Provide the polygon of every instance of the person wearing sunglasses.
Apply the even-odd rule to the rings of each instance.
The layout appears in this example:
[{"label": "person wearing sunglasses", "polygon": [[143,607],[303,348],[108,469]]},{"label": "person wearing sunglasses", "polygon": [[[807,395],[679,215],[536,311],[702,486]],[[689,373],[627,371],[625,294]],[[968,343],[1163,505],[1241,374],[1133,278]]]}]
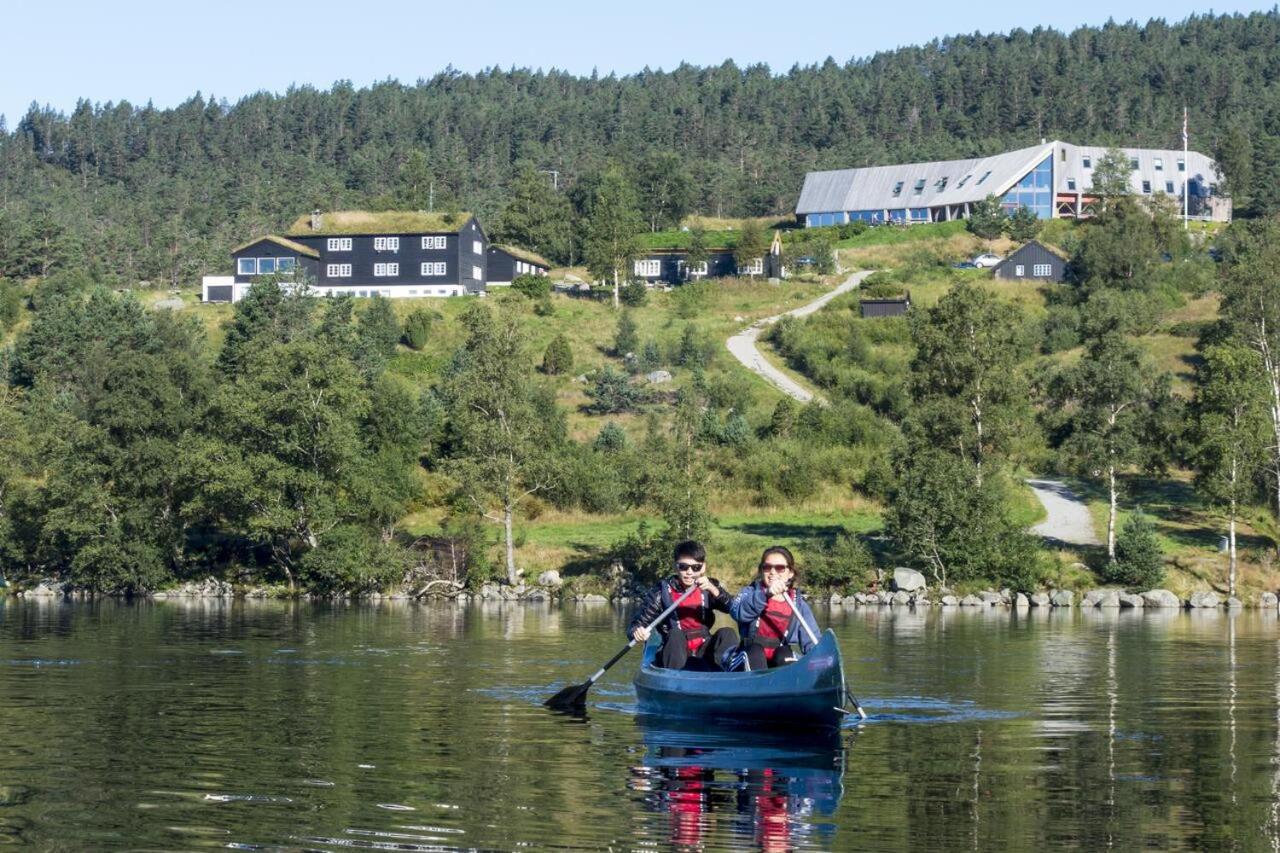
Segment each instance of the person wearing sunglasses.
[{"label": "person wearing sunglasses", "polygon": [[745,667],[753,672],[789,664],[798,659],[795,649],[805,654],[814,646],[786,598],[789,594],[801,616],[811,627],[817,624],[809,606],[795,587],[797,576],[794,557],[787,547],[777,545],[766,549],[761,557],[756,580],[739,592],[730,605],[730,613],[738,623],[743,645],[737,659],[745,659]]},{"label": "person wearing sunglasses", "polygon": [[729,612],[730,596],[717,580],[707,577],[705,547],[698,541],[684,541],[674,547],[674,574],[660,581],[648,595],[628,626],[628,636],[642,643],[649,639],[650,632],[647,626],[686,592],[694,590],[657,629],[663,638],[663,645],[656,659],[657,666],[670,669],[719,670],[719,661],[739,643],[736,631],[729,626],[712,632],[715,620],[715,611]]}]

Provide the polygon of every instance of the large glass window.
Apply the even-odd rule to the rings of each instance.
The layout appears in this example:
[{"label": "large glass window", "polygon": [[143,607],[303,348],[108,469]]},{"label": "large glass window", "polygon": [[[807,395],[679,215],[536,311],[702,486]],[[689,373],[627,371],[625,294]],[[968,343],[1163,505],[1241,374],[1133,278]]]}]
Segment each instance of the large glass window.
[{"label": "large glass window", "polygon": [[1002,206],[1006,213],[1012,215],[1019,207],[1028,207],[1038,218],[1047,219],[1052,217],[1052,175],[1053,159],[1050,155],[1029,172],[1011,189],[1006,193],[1002,200]]},{"label": "large glass window", "polygon": [[282,257],[277,260],[277,270],[282,273],[294,272],[296,259],[291,257]]},{"label": "large glass window", "polygon": [[239,258],[237,264],[237,273],[240,275],[252,275],[256,274],[256,258]]},{"label": "large glass window", "polygon": [[276,258],[259,258],[257,264],[257,273],[261,275],[275,274],[276,270]]},{"label": "large glass window", "polygon": [[856,211],[847,211],[847,216],[848,222],[861,221],[873,223],[878,222],[883,218],[882,211],[878,210],[860,210]]}]

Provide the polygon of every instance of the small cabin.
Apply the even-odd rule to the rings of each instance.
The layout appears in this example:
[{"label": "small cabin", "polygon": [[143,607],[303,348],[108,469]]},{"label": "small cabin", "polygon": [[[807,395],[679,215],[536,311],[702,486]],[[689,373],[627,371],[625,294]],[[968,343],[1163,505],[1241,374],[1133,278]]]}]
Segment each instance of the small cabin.
[{"label": "small cabin", "polygon": [[488,248],[488,277],[487,285],[492,286],[510,285],[517,277],[524,275],[547,276],[551,268],[551,262],[534,252],[506,244],[491,244]]},{"label": "small cabin", "polygon": [[879,298],[864,298],[859,300],[860,311],[863,318],[871,318],[904,316],[909,313],[911,305],[909,293],[899,297]]},{"label": "small cabin", "polygon": [[993,268],[992,274],[996,278],[1006,280],[1027,280],[1053,282],[1065,282],[1067,260],[1055,250],[1033,239],[1010,254]]}]

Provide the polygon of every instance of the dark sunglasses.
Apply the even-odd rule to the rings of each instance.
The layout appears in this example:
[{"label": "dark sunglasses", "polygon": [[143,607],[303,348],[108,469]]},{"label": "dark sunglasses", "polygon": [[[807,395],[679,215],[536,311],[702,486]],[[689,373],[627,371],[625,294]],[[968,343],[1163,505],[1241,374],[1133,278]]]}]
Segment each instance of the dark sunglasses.
[{"label": "dark sunglasses", "polygon": [[679,571],[689,571],[696,572],[701,571],[703,567],[703,563],[676,563],[676,569]]}]

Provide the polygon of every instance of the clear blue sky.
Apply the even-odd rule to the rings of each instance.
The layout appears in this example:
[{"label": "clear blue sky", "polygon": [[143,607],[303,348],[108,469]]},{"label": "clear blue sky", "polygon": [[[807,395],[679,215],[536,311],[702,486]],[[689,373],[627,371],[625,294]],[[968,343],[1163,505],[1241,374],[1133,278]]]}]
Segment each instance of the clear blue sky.
[{"label": "clear blue sky", "polygon": [[[450,65],[465,72],[495,66],[631,73],[646,67],[669,69],[684,61],[699,65],[766,62],[775,72],[833,57],[839,62],[956,33],[999,32],[1042,25],[1062,30],[1106,21],[1162,17],[1171,24],[1210,7],[1182,0],[1132,0],[1122,5],[1096,0],[1044,3],[1013,2],[830,0],[795,2],[739,0],[652,0],[623,4],[586,0],[434,2],[427,0],[271,2],[238,0],[193,4],[147,0],[5,0],[0,11],[0,110],[12,128],[33,100],[69,113],[79,98],[171,107],[198,91],[232,101],[257,90],[282,91],[295,82],[326,88],[341,78],[360,86],[391,77],[410,84]],[[1269,8],[1274,1],[1221,3],[1214,12],[1241,12]]]}]

